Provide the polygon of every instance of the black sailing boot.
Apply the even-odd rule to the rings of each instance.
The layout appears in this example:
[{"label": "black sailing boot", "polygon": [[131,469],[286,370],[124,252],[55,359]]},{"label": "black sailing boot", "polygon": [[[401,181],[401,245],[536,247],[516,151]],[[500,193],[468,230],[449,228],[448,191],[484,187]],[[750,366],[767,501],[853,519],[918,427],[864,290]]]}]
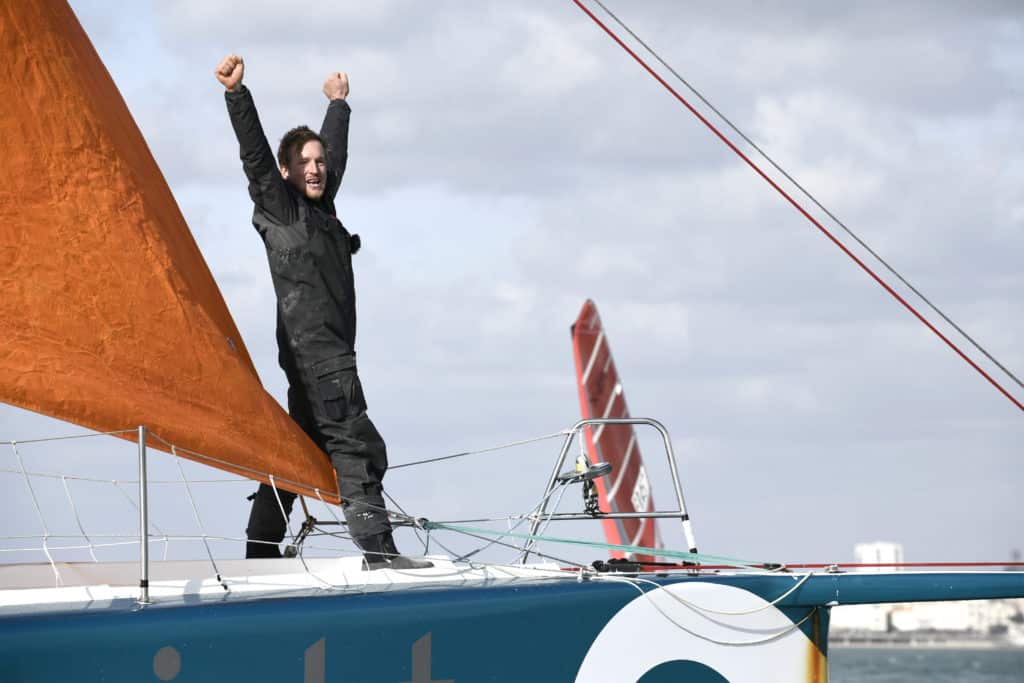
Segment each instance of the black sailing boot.
[{"label": "black sailing boot", "polygon": [[295,496],[287,491],[278,491],[282,502],[279,506],[273,488],[261,483],[259,490],[247,498],[253,502],[246,531],[247,535],[246,559],[263,558],[282,558],[278,545],[283,540],[286,529],[286,521],[282,514],[282,505],[286,514],[290,514]]},{"label": "black sailing boot", "polygon": [[359,546],[364,552],[364,565],[369,570],[388,568],[401,570],[412,569],[420,569],[434,567],[431,562],[424,560],[416,560],[399,554],[390,530],[376,535],[354,539]]}]

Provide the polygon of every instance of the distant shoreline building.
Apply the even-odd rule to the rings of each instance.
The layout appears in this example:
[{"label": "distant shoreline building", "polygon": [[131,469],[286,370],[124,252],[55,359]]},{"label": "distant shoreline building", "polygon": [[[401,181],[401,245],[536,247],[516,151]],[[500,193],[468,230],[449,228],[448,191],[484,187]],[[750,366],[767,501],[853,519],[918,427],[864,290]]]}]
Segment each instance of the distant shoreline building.
[{"label": "distant shoreline building", "polygon": [[865,568],[865,570],[878,572],[901,571],[903,568],[893,565],[902,565],[904,561],[903,545],[899,543],[882,541],[860,543],[854,546],[855,564],[866,564],[889,565],[872,568]]},{"label": "distant shoreline building", "polygon": [[[898,647],[975,648],[1024,647],[1024,599],[838,606],[832,609],[830,625],[830,643],[840,647]],[[857,568],[864,572],[885,572],[902,571],[904,560],[903,546],[897,542],[876,541],[857,544],[854,548],[855,564],[883,566]],[[1015,551],[1014,560],[1019,559],[1019,552]]]}]

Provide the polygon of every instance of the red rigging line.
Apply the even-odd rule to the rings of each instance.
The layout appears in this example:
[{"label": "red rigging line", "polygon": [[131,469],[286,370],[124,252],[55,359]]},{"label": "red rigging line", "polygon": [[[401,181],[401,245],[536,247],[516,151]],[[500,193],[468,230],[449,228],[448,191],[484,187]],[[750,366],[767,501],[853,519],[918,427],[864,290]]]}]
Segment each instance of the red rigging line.
[{"label": "red rigging line", "polygon": [[1024,413],[1024,405],[944,335],[898,293],[841,242],[759,167],[665,80],[655,70],[579,0],[572,0],[584,13],[606,33],[645,70],[708,128],[717,137],[760,176],[800,213],[915,317],[1019,409]]},{"label": "red rigging line", "polygon": [[[761,565],[751,566],[752,569],[766,569],[776,571],[799,569],[833,569],[837,570],[846,569],[907,569],[912,568],[923,569],[956,568],[969,569],[992,568],[1012,568],[1016,571],[1024,570],[1024,562],[966,561],[958,562],[921,562],[899,563],[805,563]],[[680,563],[663,563],[651,564],[640,562],[641,567],[648,567],[654,570],[725,570],[734,571],[738,569],[735,565],[700,565]]]}]

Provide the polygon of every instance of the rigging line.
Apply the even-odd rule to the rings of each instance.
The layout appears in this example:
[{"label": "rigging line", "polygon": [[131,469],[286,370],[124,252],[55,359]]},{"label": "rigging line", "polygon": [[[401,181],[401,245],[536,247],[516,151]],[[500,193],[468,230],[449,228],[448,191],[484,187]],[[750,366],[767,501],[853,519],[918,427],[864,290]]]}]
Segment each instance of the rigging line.
[{"label": "rigging line", "polygon": [[[503,537],[500,536],[495,538],[473,551],[459,556],[455,561],[464,560],[469,560],[472,556],[476,555],[494,545]],[[512,532],[524,523],[528,519],[527,515],[518,520],[515,524],[511,524],[511,519],[506,523],[508,526],[507,532]],[[536,511],[545,502],[550,498],[550,493],[532,510]],[[566,487],[561,487],[559,498],[554,507],[556,510],[561,499],[561,495],[566,489]],[[555,513],[552,510],[552,515]]]},{"label": "rigging line", "polygon": [[[164,545],[164,554],[163,559],[166,560],[169,548],[168,538],[168,534],[158,525],[154,519],[149,518],[149,524],[155,528]],[[115,489],[120,492],[133,508],[138,512],[140,511],[139,505],[135,501],[121,486],[122,481],[114,479],[112,483]],[[142,534],[148,538],[150,534],[149,529],[145,529]]]},{"label": "rigging line", "polygon": [[[272,475],[241,465],[237,465],[228,461],[211,456],[206,455],[183,447],[178,447],[173,444],[162,437],[158,433],[148,430],[148,434],[165,445],[168,448],[176,447],[178,451],[196,459],[213,463],[232,468],[239,472],[243,472],[263,477],[268,477]],[[292,484],[299,484],[299,482],[294,482],[284,478],[278,478],[282,481]]]},{"label": "rigging line", "polygon": [[[72,474],[58,474],[54,472],[37,472],[33,470],[27,470],[29,476],[45,479],[68,479],[72,481],[87,481],[93,483],[113,483],[117,481],[124,483],[138,483],[138,479],[103,479]],[[252,484],[252,480],[240,477],[236,479],[188,479],[192,483],[243,483],[247,485]],[[181,481],[177,479],[148,479],[144,482],[155,484],[171,484],[180,485]],[[0,474],[19,474],[23,472],[9,467],[0,467]]]},{"label": "rigging line", "polygon": [[[934,568],[957,567],[977,568],[984,567],[1015,567],[1024,568],[1024,562],[1000,561],[969,561],[965,562],[929,562],[895,563],[801,563],[791,564],[787,563],[779,565],[787,570],[800,569],[824,569],[829,573],[844,573],[842,569],[917,568]],[[658,565],[661,569],[681,569],[702,571],[709,570],[732,569],[730,565],[704,565],[675,564],[666,566]]]},{"label": "rigging line", "polygon": [[[683,605],[699,612],[728,616],[742,616],[756,613],[776,606],[797,590],[813,576],[814,572],[809,572],[801,578],[788,590],[770,602],[758,607],[747,610],[731,611],[718,610],[702,606],[687,600],[670,591],[666,591],[673,599]],[[650,584],[660,589],[661,585],[652,580],[636,577],[635,581]]]},{"label": "rigging line", "polygon": [[[269,476],[271,486],[280,511],[284,520],[288,534],[291,538],[291,544],[296,545],[296,536],[292,529],[289,517],[289,513],[285,510],[273,475]],[[300,561],[306,572],[318,580],[322,580],[311,572],[301,553],[298,553],[297,557]]]},{"label": "rigging line", "polygon": [[544,536],[506,532],[498,532],[486,529],[434,523],[428,520],[423,523],[424,528],[443,529],[467,533],[472,532],[492,536],[496,535],[525,540],[546,541],[571,545],[577,545],[600,549],[619,551],[625,553],[640,553],[648,555],[678,558],[695,562],[700,562],[713,559],[717,562],[737,568],[756,570],[764,570],[765,563],[762,563],[686,551],[676,551],[669,549],[597,542],[571,538]]},{"label": "rigging line", "polygon": [[103,436],[117,435],[129,433],[137,433],[137,429],[129,429],[127,430],[120,430],[108,432],[99,432],[87,434],[61,436],[11,441],[0,441],[0,445],[31,444],[54,441],[89,438]]},{"label": "rigging line", "polygon": [[[177,446],[177,451],[205,464],[214,463],[214,466],[240,476],[246,476],[261,482],[261,477],[266,478],[272,475],[239,464],[233,463],[183,447]],[[291,485],[301,490],[311,490],[309,485],[282,477],[276,477],[277,481]],[[153,431],[149,431],[148,434],[170,448],[174,445]]]},{"label": "rigging line", "polygon": [[[428,530],[426,533],[426,541],[421,537],[418,529],[414,525],[412,528],[415,536],[423,547],[423,555],[428,555],[430,535]],[[403,514],[409,515],[402,507],[386,490],[382,489],[383,495]]]},{"label": "rigging line", "polygon": [[80,518],[78,510],[73,498],[66,478],[62,477],[62,484],[75,518],[76,523],[82,535],[89,545],[89,553],[94,563],[98,561],[92,546],[92,540],[86,532]]},{"label": "rigging line", "polygon": [[[136,545],[140,542],[136,537],[134,540],[112,543],[103,543],[93,544],[97,548],[106,548],[122,546]],[[0,549],[0,553],[36,552],[47,549],[38,547],[30,547],[28,548],[4,548]],[[50,546],[49,548],[53,550],[84,550],[90,547],[86,545],[70,545],[68,546]]]},{"label": "rigging line", "polygon": [[717,137],[759,175],[789,203],[915,317],[1019,409],[1024,413],[1024,405],[970,358],[859,258],[773,180],[691,104],[605,24],[597,17],[579,0],[571,0],[624,50],[696,117]]},{"label": "rigging line", "polygon": [[[91,538],[98,539],[123,539],[130,540],[135,543],[138,543],[138,534],[126,533],[96,534],[91,534]],[[196,541],[201,540],[202,536],[197,536],[189,534],[167,534],[166,539],[172,541]],[[224,536],[207,534],[206,537],[212,540],[231,541],[242,541],[247,540],[243,537]],[[13,540],[42,539],[43,535],[24,535],[20,536],[0,536],[0,540]],[[76,539],[82,537],[82,534],[50,534],[46,537],[53,539]]]},{"label": "rigging line", "polygon": [[495,446],[474,451],[470,451],[405,463],[390,466],[388,470],[393,470],[411,466],[436,462],[468,456],[487,453],[508,448],[519,446],[563,436],[564,436],[572,430],[563,430],[558,432]]},{"label": "rigging line", "polygon": [[31,479],[25,471],[23,460],[17,447],[17,442],[11,441],[10,445],[13,451],[24,476],[25,482],[29,491],[37,514],[41,523],[43,529],[44,535],[42,539],[42,548],[44,553],[48,560],[55,577],[56,585],[60,587],[64,583],[62,577],[48,548],[48,542],[49,532],[33,486],[32,487]]},{"label": "rigging line", "polygon": [[[456,532],[479,540],[486,541],[491,540],[484,537],[473,532],[478,531],[482,531],[492,535],[495,533],[501,534],[497,538],[504,536],[526,536],[519,534],[514,534],[475,529],[471,530],[465,528],[446,526],[440,526],[435,528]],[[568,565],[581,568],[586,568],[589,566],[580,563],[562,558],[546,553],[531,551],[531,554]],[[521,547],[498,540],[494,544],[515,550],[520,554],[522,550]],[[487,565],[491,563],[479,563]],[[474,563],[466,561],[471,565]],[[452,552],[446,548],[447,552]]]},{"label": "rigging line", "polygon": [[[91,545],[50,545],[49,550],[84,550],[94,547],[100,549],[136,545],[140,544],[137,536],[125,536],[126,540],[118,542],[111,542],[95,543]],[[186,535],[176,536],[172,535],[163,539],[169,542],[191,542],[200,541],[204,537]],[[38,546],[22,548],[0,548],[0,553],[37,552],[43,549]],[[246,542],[247,538],[241,537],[207,535],[207,539],[218,541]],[[309,545],[310,549],[338,552],[339,548],[332,546],[325,546]],[[278,545],[268,541],[253,541],[251,542],[269,545]],[[78,538],[78,536],[52,536],[49,538]]]},{"label": "rigging line", "polygon": [[[538,529],[537,537],[543,536],[549,528],[554,515],[560,505],[565,492],[569,488],[566,484],[559,488],[559,494],[552,507],[551,511],[547,514],[547,518]],[[522,520],[509,530],[510,532],[522,524]],[[524,542],[524,553],[526,548],[527,542]],[[545,497],[545,502],[550,496]],[[545,504],[542,501],[541,505]],[[536,542],[533,547],[536,547]]]},{"label": "rigging line", "polygon": [[[314,490],[318,500],[323,504],[325,508],[332,517],[337,525],[341,526],[343,525],[347,527],[347,522],[340,519],[334,511],[332,506],[327,503],[322,496],[320,491],[318,488]],[[331,533],[327,534],[336,538],[343,538],[354,542],[351,536],[343,536],[339,534]]]},{"label": "rigging line", "polygon": [[[457,553],[435,538],[434,542],[456,559],[452,562],[466,562],[472,567],[473,563],[469,558],[493,545],[499,545],[521,552],[522,548],[498,541],[506,535],[498,532],[497,539],[491,540],[474,534],[459,528],[440,526],[436,523],[422,518],[416,518],[408,514],[401,507],[387,492],[383,493],[401,512],[413,525],[413,529],[422,528],[427,532],[428,542],[431,538],[430,531],[435,528],[445,528],[480,540],[487,541],[483,546],[467,553]],[[517,527],[531,515],[547,502],[554,493],[555,489],[548,491],[532,509],[529,515],[523,517],[513,528]],[[577,563],[542,553],[538,552],[536,556],[578,566]],[[563,435],[571,430],[562,431]],[[564,487],[560,490],[564,491]]]},{"label": "rigging line", "polygon": [[[555,513],[560,505],[562,497],[569,486],[563,485],[556,489],[554,488],[548,490],[539,502],[535,504],[526,515],[515,517],[510,516],[506,518],[491,521],[505,521],[507,528],[506,533],[512,533],[524,523],[538,513],[541,509],[546,507],[549,500],[556,490],[560,493],[550,512],[547,517],[547,521],[539,533],[542,533],[550,524],[552,517]],[[495,544],[491,542],[467,554],[461,556],[457,559],[467,559]],[[519,548],[520,553],[525,550],[525,542],[523,548]],[[518,520],[512,525],[513,519]],[[503,535],[496,538],[503,538]]]},{"label": "rigging line", "polygon": [[[551,489],[531,509],[529,513],[515,518],[511,517],[491,520],[475,520],[478,521],[506,521],[511,524],[512,519],[518,519],[517,523],[508,530],[511,531],[518,527],[544,506],[554,493],[556,489]],[[467,561],[473,556],[496,544],[493,540],[478,548],[467,553],[455,553],[439,542],[438,543],[443,549],[455,556],[455,562],[463,561]],[[412,519],[413,519],[397,502],[396,500],[385,491],[384,494],[399,510],[403,514]],[[430,528],[425,526],[424,530],[426,531],[428,540],[430,539]],[[419,534],[417,530],[417,526],[413,524],[413,529],[419,539]],[[561,487],[559,490],[564,493],[565,487]],[[425,550],[424,553],[426,554],[427,543],[424,543]],[[558,499],[561,500],[561,493]]]},{"label": "rigging line", "polygon": [[605,575],[598,575],[593,578],[598,580],[627,583],[637,589],[644,598],[666,619],[678,628],[688,634],[700,639],[717,645],[735,647],[755,646],[765,644],[781,638],[798,629],[820,608],[816,606],[811,608],[803,618],[787,627],[764,638],[746,641],[721,641],[699,633],[688,628],[677,621],[660,606],[652,597],[656,591],[645,591],[631,579],[627,577],[617,577]]},{"label": "rigging line", "polygon": [[[104,479],[91,477],[27,470],[29,476],[37,478],[62,479],[93,483],[112,483],[117,480],[124,484],[139,484],[138,480],[128,479]],[[243,484],[250,485],[252,480],[241,478],[234,479],[190,479],[191,484]],[[160,485],[181,485],[181,480],[161,480],[147,479],[147,484]],[[21,474],[20,470],[9,468],[0,468],[0,474]]]},{"label": "rigging line", "polygon": [[854,240],[890,273],[911,291],[935,313],[1020,387],[1024,389],[1024,383],[1010,370],[1001,363],[963,329],[949,317],[902,275],[850,228],[827,208],[808,190],[785,170],[769,155],[708,100],[705,96],[683,77],[600,0],[592,0],[610,17],[709,109],[806,197]]},{"label": "rigging line", "polygon": [[175,447],[172,446],[172,455],[174,456],[181,479],[185,486],[196,522],[202,535],[202,541],[214,572],[217,580],[226,591],[228,589],[227,585],[223,578],[209,545],[205,528],[202,521],[199,511],[190,486],[181,463],[181,459],[178,455]]}]

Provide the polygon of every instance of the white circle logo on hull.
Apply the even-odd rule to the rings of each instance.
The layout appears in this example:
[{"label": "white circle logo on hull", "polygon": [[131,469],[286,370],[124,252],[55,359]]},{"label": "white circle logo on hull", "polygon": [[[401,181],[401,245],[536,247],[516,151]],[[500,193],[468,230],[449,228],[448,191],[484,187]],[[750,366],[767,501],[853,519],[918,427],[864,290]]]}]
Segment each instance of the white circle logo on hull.
[{"label": "white circle logo on hull", "polygon": [[[703,582],[683,582],[655,588],[649,583],[611,577],[603,579],[627,582],[644,589],[646,593],[633,599],[610,619],[590,647],[575,678],[577,683],[598,683],[610,681],[653,683],[681,679],[703,683],[759,683],[769,680],[780,683],[816,680],[815,672],[824,668],[824,659],[814,644],[790,618],[757,594],[732,586]],[[722,614],[718,612],[745,612],[741,614]]]}]

